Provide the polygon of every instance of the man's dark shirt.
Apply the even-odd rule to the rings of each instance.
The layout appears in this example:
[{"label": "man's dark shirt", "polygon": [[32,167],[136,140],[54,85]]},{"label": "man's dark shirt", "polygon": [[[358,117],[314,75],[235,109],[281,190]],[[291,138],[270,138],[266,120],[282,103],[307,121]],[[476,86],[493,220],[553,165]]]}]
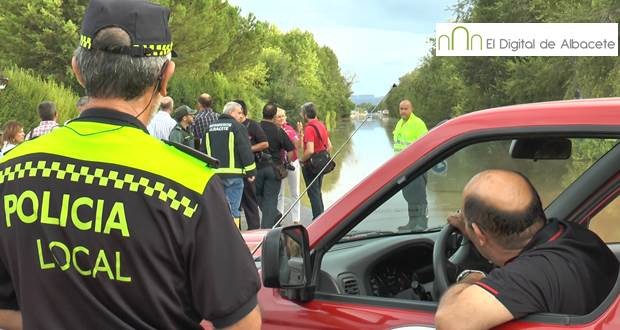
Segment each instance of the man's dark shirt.
[{"label": "man's dark shirt", "polygon": [[[263,120],[260,124],[261,127],[266,134],[269,147],[266,151],[271,155],[271,161],[275,163],[282,162],[281,150],[289,151],[293,151],[295,147],[288,136],[285,131],[277,126],[272,122],[267,120]],[[261,168],[270,164],[267,162],[262,162],[256,165]]]},{"label": "man's dark shirt", "polygon": [[24,329],[84,329],[93,327],[103,329],[201,329],[199,322],[208,318],[217,327],[226,327],[238,321],[256,306],[256,294],[260,285],[255,265],[229,213],[222,185],[206,164],[148,135],[145,127],[132,116],[111,110],[90,109],[83,112],[78,119],[34,140],[25,142],[0,160],[0,242],[0,309],[21,309]]},{"label": "man's dark shirt", "polygon": [[267,137],[261,126],[255,121],[250,119],[246,119],[243,123],[243,124],[247,129],[250,141],[250,145],[252,146],[267,141]]},{"label": "man's dark shirt", "polygon": [[542,312],[579,315],[584,315],[593,311],[609,294],[617,279],[619,263],[615,256],[597,235],[579,225],[552,220],[536,234],[532,240],[517,257],[508,262],[505,266],[494,270],[485,278],[476,284],[493,294],[511,313],[517,319],[529,314]]}]

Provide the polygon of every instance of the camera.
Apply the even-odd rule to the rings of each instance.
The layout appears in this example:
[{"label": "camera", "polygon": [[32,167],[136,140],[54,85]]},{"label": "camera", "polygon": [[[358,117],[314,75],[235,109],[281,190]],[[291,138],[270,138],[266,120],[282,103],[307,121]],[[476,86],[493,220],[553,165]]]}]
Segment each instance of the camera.
[{"label": "camera", "polygon": [[260,151],[261,152],[257,152],[253,155],[255,156],[255,161],[258,163],[268,162],[271,161],[271,156],[270,154],[266,152]]}]

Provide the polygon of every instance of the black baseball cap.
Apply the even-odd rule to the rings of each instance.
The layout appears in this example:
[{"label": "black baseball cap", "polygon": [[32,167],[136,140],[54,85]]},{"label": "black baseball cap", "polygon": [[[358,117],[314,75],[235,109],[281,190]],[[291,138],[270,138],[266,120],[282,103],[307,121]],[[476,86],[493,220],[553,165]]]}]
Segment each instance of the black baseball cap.
[{"label": "black baseball cap", "polygon": [[[173,53],[172,49],[173,43],[168,25],[170,13],[170,9],[142,0],[91,0],[84,16],[81,29],[80,46],[88,50],[95,49],[103,51],[140,57],[155,56],[166,56]],[[98,47],[93,41],[96,34],[102,29],[108,27],[118,27],[128,33],[131,39],[131,46],[112,46]]]},{"label": "black baseball cap", "polygon": [[198,111],[186,105],[182,105],[175,109],[175,110],[172,115],[173,118],[178,122],[182,120],[186,115],[195,115]]}]

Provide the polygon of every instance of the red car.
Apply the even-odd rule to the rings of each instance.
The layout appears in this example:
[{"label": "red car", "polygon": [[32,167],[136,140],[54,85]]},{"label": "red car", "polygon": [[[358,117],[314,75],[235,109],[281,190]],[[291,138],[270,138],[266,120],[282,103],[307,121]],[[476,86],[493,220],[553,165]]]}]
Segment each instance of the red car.
[{"label": "red car", "polygon": [[[253,248],[263,240],[262,252],[254,253],[264,281],[259,296],[265,329],[432,329],[439,296],[454,279],[456,273],[467,265],[469,255],[459,244],[459,237],[446,224],[446,215],[460,208],[462,188],[473,175],[487,168],[517,169],[528,177],[540,193],[548,217],[581,223],[600,235],[616,255],[620,256],[620,171],[620,98],[564,101],[511,106],[470,113],[443,123],[369,175],[308,227],[296,226],[243,233],[248,245]],[[588,315],[537,314],[502,325],[499,329],[560,329],[568,326],[573,329],[620,329],[620,280],[602,304]],[[427,226],[408,226],[408,207],[401,190],[420,176],[426,181]]]}]

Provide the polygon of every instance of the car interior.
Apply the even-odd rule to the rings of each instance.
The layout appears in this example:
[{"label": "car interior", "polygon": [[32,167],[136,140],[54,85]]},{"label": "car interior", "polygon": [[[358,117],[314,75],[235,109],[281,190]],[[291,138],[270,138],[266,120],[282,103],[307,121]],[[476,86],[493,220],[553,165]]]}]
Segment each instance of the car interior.
[{"label": "car interior", "polygon": [[[465,269],[478,269],[488,272],[495,266],[483,259],[459,233],[445,228],[447,215],[461,208],[461,192],[468,180],[482,170],[496,168],[517,170],[529,178],[540,194],[548,218],[557,218],[580,223],[597,233],[620,259],[620,227],[615,222],[620,216],[620,204],[617,197],[620,191],[620,176],[617,165],[620,161],[620,146],[618,136],[578,133],[567,134],[507,136],[500,138],[463,141],[427,157],[426,164],[413,169],[397,181],[385,187],[345,223],[341,225],[341,229],[314,251],[320,266],[315,275],[317,279],[317,296],[326,299],[384,306],[404,306],[428,310],[435,309],[441,293],[449,284],[454,283],[459,272]],[[419,177],[425,177],[428,221],[425,228],[407,228],[408,217],[408,203],[403,196],[403,188]],[[527,318],[548,322],[571,324],[586,322],[602,312],[606,303],[611,304],[620,291],[620,282],[600,308],[586,316],[551,315],[537,314]],[[438,269],[442,272],[441,276],[436,276]]]}]

